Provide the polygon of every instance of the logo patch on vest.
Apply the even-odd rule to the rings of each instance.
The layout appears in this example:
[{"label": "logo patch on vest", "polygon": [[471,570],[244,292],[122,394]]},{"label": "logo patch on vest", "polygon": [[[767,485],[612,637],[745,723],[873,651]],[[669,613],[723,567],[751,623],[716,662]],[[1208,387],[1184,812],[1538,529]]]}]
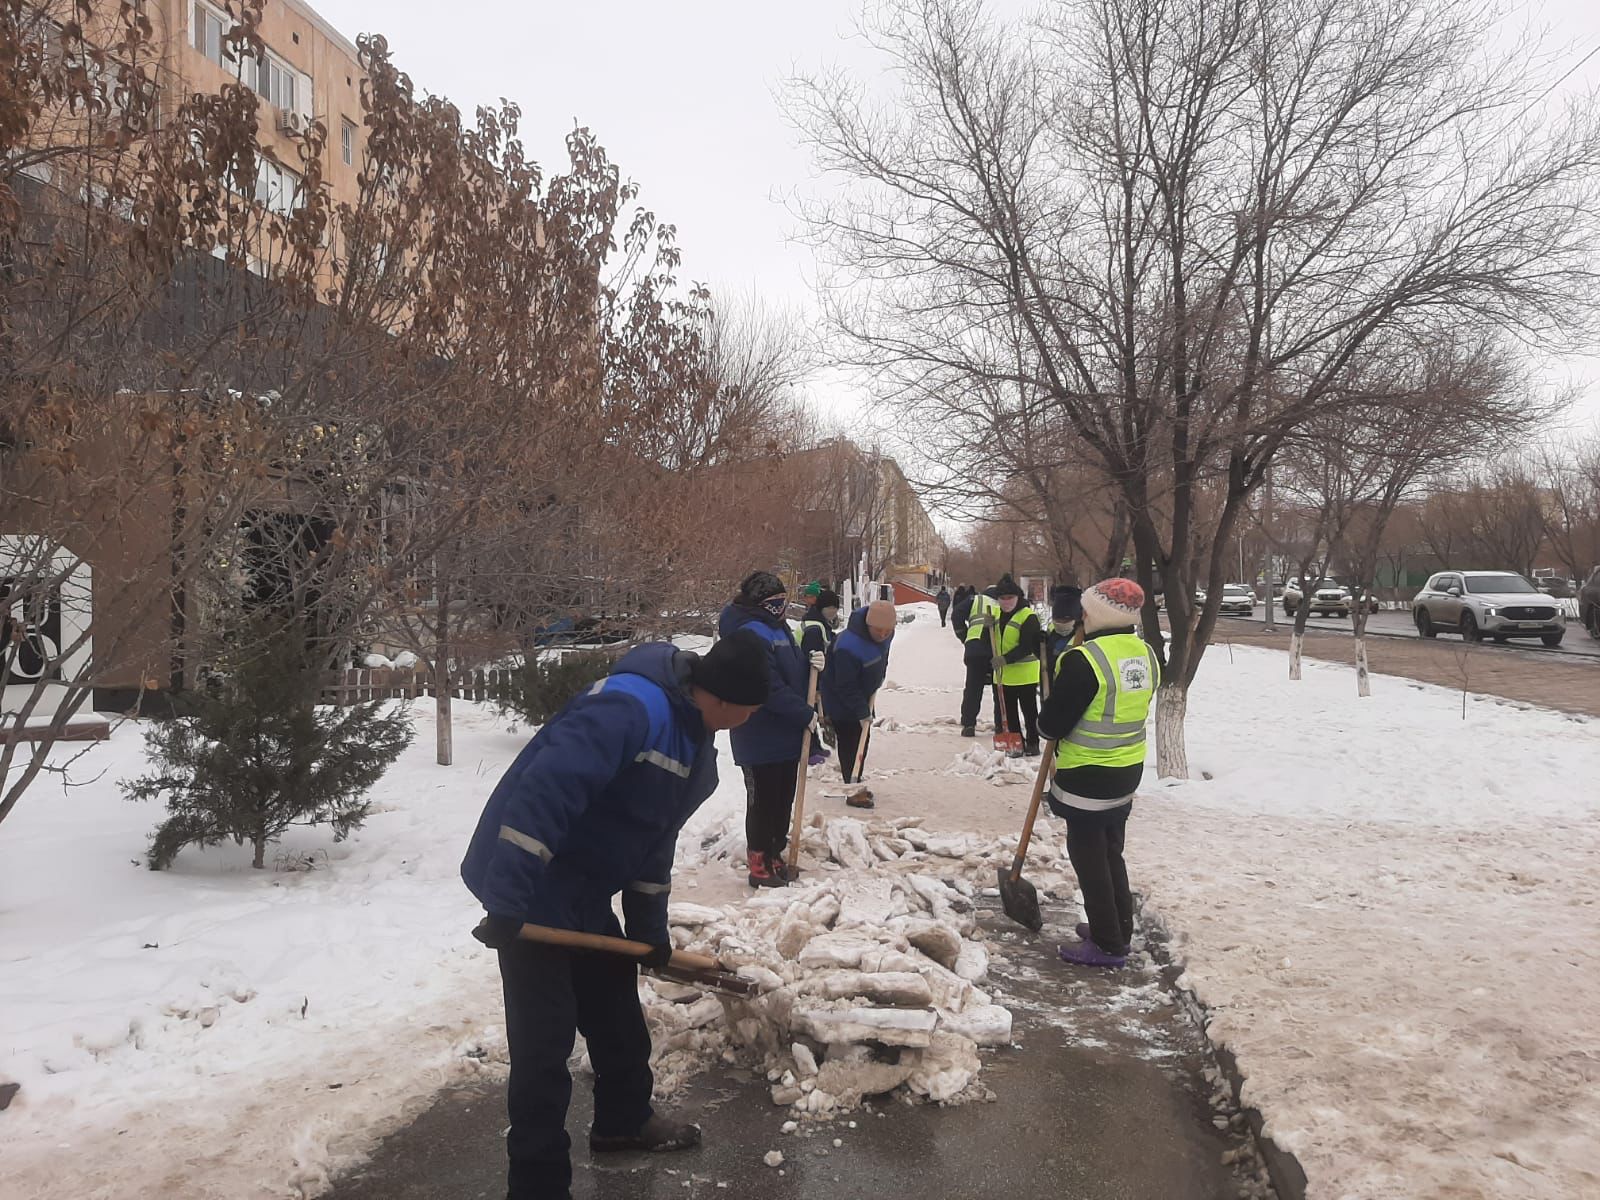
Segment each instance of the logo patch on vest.
[{"label": "logo patch on vest", "polygon": [[1118,665],[1121,689],[1125,691],[1145,691],[1151,689],[1151,681],[1149,663],[1147,657],[1141,656],[1137,658],[1127,658],[1120,660]]}]

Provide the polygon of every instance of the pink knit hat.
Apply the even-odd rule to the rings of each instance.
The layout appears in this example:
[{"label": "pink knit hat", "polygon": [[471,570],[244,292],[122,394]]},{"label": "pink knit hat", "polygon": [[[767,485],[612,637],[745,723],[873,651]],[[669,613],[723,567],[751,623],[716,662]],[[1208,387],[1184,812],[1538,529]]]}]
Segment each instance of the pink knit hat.
[{"label": "pink knit hat", "polygon": [[1144,592],[1137,582],[1119,577],[1100,581],[1083,593],[1081,599],[1086,634],[1102,630],[1136,625],[1145,600]]}]

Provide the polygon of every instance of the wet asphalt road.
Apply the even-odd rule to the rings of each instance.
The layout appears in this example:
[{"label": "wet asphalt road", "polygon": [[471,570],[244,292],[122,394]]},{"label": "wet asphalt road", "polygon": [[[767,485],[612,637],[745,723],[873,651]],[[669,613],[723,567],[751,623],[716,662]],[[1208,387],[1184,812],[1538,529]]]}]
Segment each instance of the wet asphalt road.
[{"label": "wet asphalt road", "polygon": [[[1215,1111],[1204,1042],[1182,1007],[1166,1001],[1164,985],[1154,974],[1072,972],[1054,960],[1058,929],[1035,938],[995,920],[998,965],[991,980],[1017,1015],[1013,1048],[985,1052],[984,1081],[995,1098],[946,1108],[889,1101],[785,1135],[779,1129],[790,1113],[771,1104],[766,1083],[743,1070],[720,1069],[705,1075],[673,1108],[704,1125],[706,1144],[682,1155],[592,1158],[582,1146],[590,1110],[586,1080],[578,1080],[569,1125],[576,1144],[574,1196],[578,1200],[664,1200],[668,1198],[759,1197],[763,1200],[839,1197],[1095,1200],[1231,1200],[1240,1195],[1244,1172],[1255,1169],[1246,1131]],[[441,1095],[427,1113],[383,1143],[367,1167],[334,1187],[328,1200],[496,1200],[503,1195],[503,1102],[500,1084],[490,1082]],[[1224,1166],[1223,1154],[1244,1148],[1247,1166]],[[775,1148],[786,1155],[782,1168],[767,1168],[762,1157]]]}]

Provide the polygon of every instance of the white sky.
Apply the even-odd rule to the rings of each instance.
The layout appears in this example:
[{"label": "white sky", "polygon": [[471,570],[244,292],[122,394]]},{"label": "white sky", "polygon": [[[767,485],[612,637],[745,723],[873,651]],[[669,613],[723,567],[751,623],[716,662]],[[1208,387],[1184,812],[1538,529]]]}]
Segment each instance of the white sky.
[{"label": "white sky", "polygon": [[[773,93],[791,72],[835,64],[866,73],[879,68],[874,52],[851,36],[860,0],[456,0],[310,0],[347,37],[374,30],[387,36],[398,65],[423,89],[450,97],[466,114],[503,96],[518,102],[523,109],[523,135],[531,156],[555,170],[565,165],[561,139],[576,123],[590,126],[626,175],[642,185],[641,202],[678,227],[683,256],[682,278],[707,282],[718,292],[750,292],[804,309],[811,305],[812,264],[809,249],[792,241],[793,219],[782,203],[787,194],[818,186],[808,159],[780,112]],[[1574,62],[1600,44],[1600,0],[1537,0],[1518,10],[1521,20],[1548,27],[1556,47],[1569,47]],[[1600,415],[1600,359],[1564,363],[1553,372],[1589,383],[1581,419]],[[850,398],[839,383],[821,379],[814,391],[825,412],[847,412]],[[1566,85],[1572,92],[1600,86],[1599,54]],[[1023,0],[990,0],[1001,13],[1032,7]]]}]

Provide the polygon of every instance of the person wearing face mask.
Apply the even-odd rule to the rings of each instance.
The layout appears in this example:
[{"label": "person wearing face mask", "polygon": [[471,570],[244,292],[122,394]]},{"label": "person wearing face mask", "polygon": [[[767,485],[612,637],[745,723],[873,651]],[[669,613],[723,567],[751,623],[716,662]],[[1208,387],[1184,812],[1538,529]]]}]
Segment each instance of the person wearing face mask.
[{"label": "person wearing face mask", "polygon": [[[807,596],[809,603],[795,634],[802,650],[809,655],[818,651],[825,653],[832,649],[835,641],[839,618],[840,598],[832,589],[811,584],[802,594]],[[813,593],[810,587],[817,588]]]},{"label": "person wearing face mask", "polygon": [[1000,677],[1005,696],[1007,724],[1012,731],[1024,733],[1024,755],[1037,756],[1040,752],[1038,725],[1038,695],[1041,677],[1040,656],[1043,649],[1042,632],[1038,618],[1032,607],[1024,603],[1022,590],[1007,574],[996,587],[996,597],[1000,611],[997,623],[999,652],[1001,656]]},{"label": "person wearing face mask", "polygon": [[1062,584],[1052,591],[1052,626],[1046,637],[1046,668],[1052,675],[1059,665],[1060,658],[1074,643],[1082,640],[1080,629],[1083,618],[1083,611],[1081,602],[1082,588]]},{"label": "person wearing face mask", "polygon": [[744,579],[734,600],[724,608],[719,619],[719,637],[727,638],[742,630],[756,635],[769,650],[770,688],[766,702],[750,720],[730,734],[734,759],[744,774],[747,799],[746,822],[748,883],[753,887],[784,887],[790,880],[783,858],[797,783],[805,731],[809,727],[820,737],[817,712],[808,700],[810,671],[824,669],[827,655],[822,651],[805,652],[797,643],[784,616],[788,599],[786,584],[771,572],[755,571]]}]

